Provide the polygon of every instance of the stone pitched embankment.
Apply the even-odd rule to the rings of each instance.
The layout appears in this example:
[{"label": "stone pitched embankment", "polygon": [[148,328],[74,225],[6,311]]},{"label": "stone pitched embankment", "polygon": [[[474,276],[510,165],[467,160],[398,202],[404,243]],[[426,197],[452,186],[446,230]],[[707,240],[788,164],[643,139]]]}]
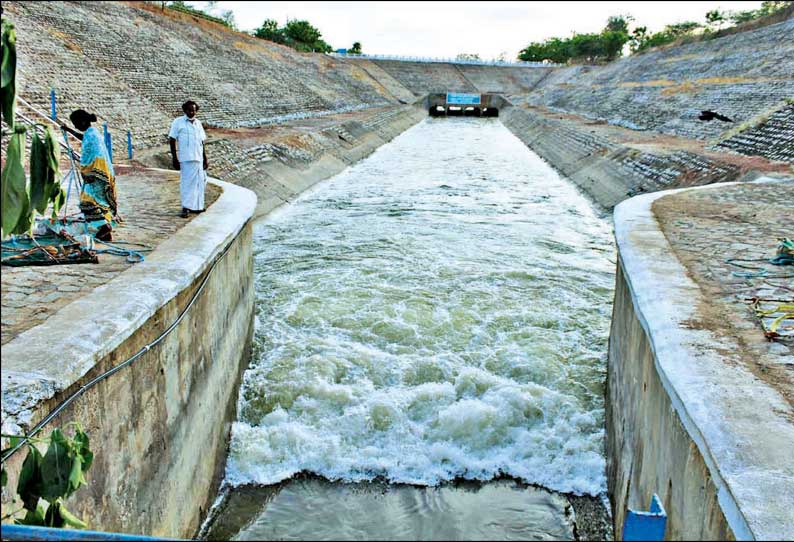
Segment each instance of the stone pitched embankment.
[{"label": "stone pitched embankment", "polygon": [[726,150],[749,156],[756,155],[765,157],[773,160],[794,163],[794,101],[787,104],[760,121],[756,125],[728,136],[713,147],[718,150]]},{"label": "stone pitched embankment", "polygon": [[383,60],[346,59],[351,63],[357,65],[363,62],[374,64],[407,89],[416,97],[422,97],[434,93],[458,92],[479,93],[495,93],[508,95],[528,93],[555,68],[506,67],[440,63],[432,63]]},{"label": "stone pitched embankment", "polygon": [[[696,140],[622,128],[576,115],[567,114],[536,107],[507,107],[501,115],[502,122],[520,139],[593,198],[603,209],[609,210],[622,201],[638,194],[661,190],[754,178],[760,174],[794,175],[794,168],[783,162],[776,162],[762,156],[742,156],[707,147],[705,143]],[[760,152],[774,152],[776,140],[768,145],[756,145]]]},{"label": "stone pitched embankment", "polygon": [[[527,95],[510,97],[516,107],[507,107],[501,119],[523,141],[593,197],[603,208],[610,209],[622,200],[644,192],[754,178],[760,173],[794,176],[794,106],[794,44],[785,38],[794,32],[794,19],[713,40],[635,55],[602,67],[578,66],[553,70]],[[702,110],[715,111],[731,118],[735,122],[702,121],[697,118]]]},{"label": "stone pitched embankment", "polygon": [[60,116],[78,107],[93,111],[118,134],[131,129],[137,150],[164,144],[169,124],[181,112],[180,104],[188,98],[200,102],[202,119],[210,126],[228,128],[259,125],[303,117],[354,110],[398,102],[393,95],[363,70],[326,56],[297,53],[289,48],[232,31],[214,23],[140,2],[5,2],[5,15],[17,25],[20,83],[23,98],[48,112],[50,88],[57,90]]},{"label": "stone pitched embankment", "polygon": [[[542,82],[526,99],[527,104],[565,111],[637,130],[648,130],[695,139],[714,140],[728,130],[779,108],[794,94],[794,18],[780,23],[717,39],[633,55],[602,67],[576,66],[557,70]],[[732,119],[734,123],[698,120],[698,116],[702,110],[716,111]]]}]

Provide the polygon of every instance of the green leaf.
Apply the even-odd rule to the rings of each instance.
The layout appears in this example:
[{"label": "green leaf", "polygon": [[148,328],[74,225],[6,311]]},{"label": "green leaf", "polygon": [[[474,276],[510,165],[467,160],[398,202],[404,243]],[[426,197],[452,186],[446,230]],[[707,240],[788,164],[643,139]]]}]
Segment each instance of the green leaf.
[{"label": "green leaf", "polygon": [[45,128],[44,143],[46,151],[48,170],[48,185],[47,196],[48,204],[53,203],[53,213],[57,213],[65,200],[65,193],[61,187],[60,158],[60,148],[56,134],[49,126]]},{"label": "green leaf", "polygon": [[44,142],[47,152],[47,157],[49,169],[57,175],[59,173],[60,159],[60,148],[57,137],[51,126],[45,126]]},{"label": "green leaf", "polygon": [[69,476],[69,482],[67,490],[64,497],[68,497],[70,495],[82,486],[86,484],[86,480],[83,474],[83,463],[81,455],[75,454],[72,460],[72,467]]},{"label": "green leaf", "polygon": [[61,194],[59,165],[60,151],[55,135],[50,127],[46,127],[43,140],[35,130],[32,139],[30,158],[30,195],[31,207],[41,214],[45,212],[51,201],[55,204],[56,212],[60,207]]},{"label": "green leaf", "polygon": [[28,510],[25,516],[22,520],[16,519],[15,523],[19,525],[44,526],[46,525],[45,520],[45,513],[43,508],[41,504],[39,504],[33,509],[28,509]]},{"label": "green leaf", "polygon": [[23,165],[24,159],[25,137],[24,138],[25,128],[17,126],[9,139],[5,166],[2,171],[0,183],[0,212],[2,216],[2,232],[10,233],[15,230],[24,210],[28,207],[28,199],[25,174]]},{"label": "green leaf", "polygon": [[24,507],[30,511],[35,509],[42,492],[42,483],[41,468],[42,456],[33,445],[28,446],[29,451],[23,463],[18,482],[17,491],[22,500]]},{"label": "green leaf", "polygon": [[93,454],[90,450],[89,443],[89,438],[87,434],[80,429],[77,429],[75,434],[74,441],[78,444],[77,451],[82,457],[82,471],[87,472],[91,465],[93,460]]},{"label": "green leaf", "polygon": [[15,47],[16,39],[16,32],[13,24],[7,21],[3,21],[2,30],[2,44],[3,48],[2,55],[2,63],[0,77],[0,86],[5,87],[9,85],[11,81],[15,76],[16,66],[16,51]]},{"label": "green leaf", "polygon": [[58,508],[58,512],[64,524],[77,529],[84,529],[88,527],[88,525],[68,511],[62,502],[57,503]]},{"label": "green leaf", "polygon": [[30,232],[32,226],[33,210],[30,206],[30,202],[26,193],[21,213],[16,226],[12,229],[10,233],[15,234],[22,234]]},{"label": "green leaf", "polygon": [[57,214],[64,204],[66,199],[66,195],[64,191],[59,186],[57,192],[52,198],[53,202],[52,218],[54,221],[57,217]]},{"label": "green leaf", "polygon": [[30,151],[30,185],[29,190],[31,207],[40,213],[44,213],[48,205],[50,187],[49,184],[49,172],[47,150],[44,143],[40,138],[37,132],[33,130],[32,141]]},{"label": "green leaf", "polygon": [[41,476],[43,485],[42,498],[52,503],[59,497],[66,495],[69,487],[69,478],[72,466],[72,461],[69,454],[70,448],[69,443],[59,428],[51,432],[49,447],[41,462]]},{"label": "green leaf", "polygon": [[2,59],[0,67],[0,111],[4,120],[9,127],[13,129],[15,126],[15,116],[14,112],[16,99],[16,33],[13,24],[4,21],[2,28],[2,36],[0,40],[2,44]]},{"label": "green leaf", "polygon": [[52,126],[47,126],[44,130],[44,144],[47,148],[47,159],[51,171],[59,171],[61,163],[61,148],[58,142],[58,136],[56,136]]}]

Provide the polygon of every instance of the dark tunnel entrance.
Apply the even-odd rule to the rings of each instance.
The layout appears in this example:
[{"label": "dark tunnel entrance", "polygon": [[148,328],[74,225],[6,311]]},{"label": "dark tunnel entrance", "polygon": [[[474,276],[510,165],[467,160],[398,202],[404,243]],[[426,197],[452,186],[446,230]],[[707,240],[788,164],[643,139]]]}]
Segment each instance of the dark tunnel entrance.
[{"label": "dark tunnel entrance", "polygon": [[499,117],[499,110],[495,107],[487,107],[463,106],[449,105],[445,106],[439,105],[434,105],[429,108],[428,112],[430,117],[460,116],[473,117]]}]

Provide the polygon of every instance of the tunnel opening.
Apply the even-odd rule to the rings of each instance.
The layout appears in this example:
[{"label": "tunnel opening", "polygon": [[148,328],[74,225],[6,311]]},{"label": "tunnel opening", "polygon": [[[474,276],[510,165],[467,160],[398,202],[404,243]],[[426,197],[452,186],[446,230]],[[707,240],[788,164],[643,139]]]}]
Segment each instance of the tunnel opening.
[{"label": "tunnel opening", "polygon": [[439,105],[435,105],[437,106],[431,106],[429,109],[429,115],[432,117],[446,116],[446,111],[444,107]]},{"label": "tunnel opening", "polygon": [[434,117],[456,116],[473,117],[499,117],[499,107],[506,102],[501,96],[489,94],[473,94],[449,92],[445,94],[429,94],[424,103],[427,108],[429,116]]}]

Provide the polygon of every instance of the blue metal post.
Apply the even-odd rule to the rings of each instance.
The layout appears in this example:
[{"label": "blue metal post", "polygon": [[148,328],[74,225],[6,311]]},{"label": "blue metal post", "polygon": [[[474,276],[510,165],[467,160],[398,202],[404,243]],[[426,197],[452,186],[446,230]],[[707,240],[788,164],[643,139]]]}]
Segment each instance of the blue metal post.
[{"label": "blue metal post", "polygon": [[649,512],[628,510],[624,523],[622,540],[627,541],[663,541],[665,535],[667,515],[659,500],[658,496],[654,493]]},{"label": "blue metal post", "polygon": [[57,120],[56,109],[56,93],[54,89],[51,89],[50,95],[51,101],[51,118],[54,122],[55,121]]},{"label": "blue metal post", "polygon": [[109,157],[111,163],[113,162],[112,149],[112,142],[111,137],[109,133],[107,123],[104,123],[103,127],[104,133],[104,138]]},{"label": "blue metal post", "polygon": [[132,139],[131,132],[129,129],[127,132],[127,139],[128,159],[132,160],[133,156],[133,152]]}]

